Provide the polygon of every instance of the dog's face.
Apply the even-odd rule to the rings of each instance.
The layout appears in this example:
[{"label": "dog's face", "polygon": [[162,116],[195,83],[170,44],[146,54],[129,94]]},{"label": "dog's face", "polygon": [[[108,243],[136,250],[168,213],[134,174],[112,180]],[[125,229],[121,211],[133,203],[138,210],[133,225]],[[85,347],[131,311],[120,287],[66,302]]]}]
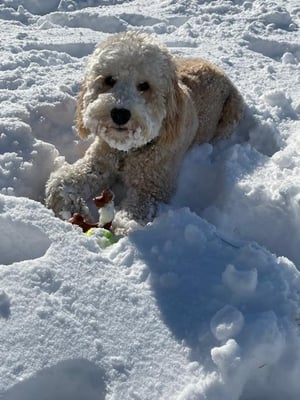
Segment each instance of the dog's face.
[{"label": "dog's face", "polygon": [[175,66],[170,55],[166,49],[152,41],[148,36],[135,33],[127,33],[113,36],[96,49],[89,60],[85,79],[78,109],[78,128],[82,137],[90,133],[100,136],[110,147],[120,150],[125,151],[141,147],[159,136],[163,122],[167,115],[167,109],[174,96],[174,88],[177,84]]}]

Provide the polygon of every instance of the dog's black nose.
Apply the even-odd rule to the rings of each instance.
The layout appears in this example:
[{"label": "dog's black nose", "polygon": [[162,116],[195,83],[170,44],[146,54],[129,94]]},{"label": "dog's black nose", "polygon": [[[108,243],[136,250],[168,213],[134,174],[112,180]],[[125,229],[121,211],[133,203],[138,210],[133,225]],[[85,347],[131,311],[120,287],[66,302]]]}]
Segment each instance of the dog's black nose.
[{"label": "dog's black nose", "polygon": [[114,122],[118,125],[123,125],[127,123],[130,119],[131,117],[131,113],[128,109],[122,108],[113,108],[111,111],[111,117],[113,121]]}]

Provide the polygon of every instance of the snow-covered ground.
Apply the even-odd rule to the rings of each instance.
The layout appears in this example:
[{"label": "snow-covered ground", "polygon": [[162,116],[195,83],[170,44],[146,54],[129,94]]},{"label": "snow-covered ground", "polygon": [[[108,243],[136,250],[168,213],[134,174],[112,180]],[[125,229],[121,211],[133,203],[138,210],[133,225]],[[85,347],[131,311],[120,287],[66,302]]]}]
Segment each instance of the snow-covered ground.
[{"label": "snow-covered ground", "polygon": [[[7,400],[298,400],[300,396],[300,155],[300,8],[298,0],[151,0],[88,0],[2,0],[0,7],[0,286],[0,398]],[[151,224],[104,250],[78,230],[54,217],[43,205],[44,185],[50,173],[65,160],[72,162],[82,155],[89,143],[79,141],[73,126],[76,99],[86,59],[96,44],[112,33],[135,29],[151,33],[167,44],[174,55],[206,57],[226,71],[242,93],[248,106],[245,117],[233,136],[225,141],[200,146],[189,154],[182,168],[177,191],[170,205],[161,207],[160,216]]]}]

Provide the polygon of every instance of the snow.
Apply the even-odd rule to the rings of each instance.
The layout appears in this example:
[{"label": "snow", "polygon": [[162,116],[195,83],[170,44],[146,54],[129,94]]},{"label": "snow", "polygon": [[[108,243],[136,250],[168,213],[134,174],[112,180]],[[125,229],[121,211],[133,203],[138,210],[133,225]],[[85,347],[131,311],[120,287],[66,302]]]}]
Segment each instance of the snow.
[{"label": "snow", "polygon": [[242,313],[234,307],[227,305],[220,309],[211,320],[211,330],[216,339],[220,340],[220,341],[235,337],[243,328],[244,322],[244,318]]},{"label": "snow", "polygon": [[[300,141],[299,137],[300,91],[299,3],[295,0],[213,1],[159,0],[103,1],[55,0],[44,2],[34,0],[3,0],[0,6],[1,44],[0,87],[0,398],[6,400],[100,400],[138,399],[143,400],[298,400],[300,391],[300,272]],[[44,186],[49,174],[66,160],[71,163],[82,155],[90,141],[80,141],[74,129],[76,98],[87,57],[98,43],[112,33],[137,28],[154,35],[167,45],[174,55],[205,57],[223,68],[239,88],[248,106],[245,116],[233,136],[223,141],[200,146],[189,153],[180,172],[178,188],[169,205],[161,205],[160,214],[152,223],[104,249],[100,249],[95,238],[85,236],[80,230],[56,218],[43,206]]]}]

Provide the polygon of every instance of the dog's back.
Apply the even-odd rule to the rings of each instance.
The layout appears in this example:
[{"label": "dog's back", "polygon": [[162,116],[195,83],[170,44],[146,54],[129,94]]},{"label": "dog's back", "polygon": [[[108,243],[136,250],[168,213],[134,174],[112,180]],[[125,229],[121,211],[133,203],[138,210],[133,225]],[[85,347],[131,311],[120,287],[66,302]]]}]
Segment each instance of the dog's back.
[{"label": "dog's back", "polygon": [[235,87],[224,72],[211,63],[205,60],[197,58],[176,58],[176,63],[180,82],[188,88],[198,116],[199,124],[195,139],[195,143],[201,143],[209,141],[216,137],[224,137],[232,131],[242,115],[244,107],[243,99]]}]

